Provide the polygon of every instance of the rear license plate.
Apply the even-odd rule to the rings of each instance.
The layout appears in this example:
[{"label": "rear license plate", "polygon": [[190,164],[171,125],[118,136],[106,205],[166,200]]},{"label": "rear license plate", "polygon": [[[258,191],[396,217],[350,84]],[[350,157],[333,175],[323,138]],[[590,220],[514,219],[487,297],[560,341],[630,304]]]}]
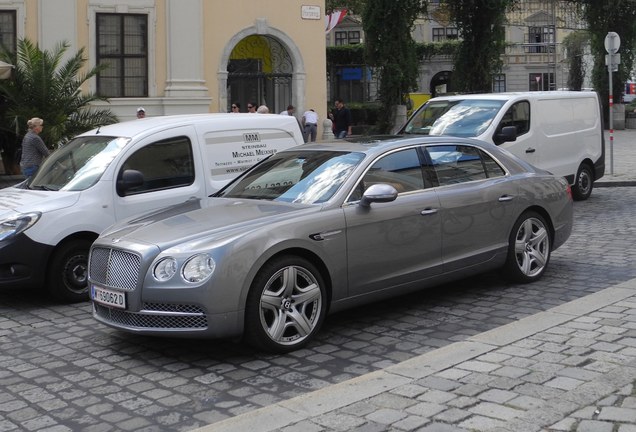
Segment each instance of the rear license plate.
[{"label": "rear license plate", "polygon": [[126,309],[126,298],[125,293],[118,292],[91,285],[91,297],[95,302],[117,308]]}]

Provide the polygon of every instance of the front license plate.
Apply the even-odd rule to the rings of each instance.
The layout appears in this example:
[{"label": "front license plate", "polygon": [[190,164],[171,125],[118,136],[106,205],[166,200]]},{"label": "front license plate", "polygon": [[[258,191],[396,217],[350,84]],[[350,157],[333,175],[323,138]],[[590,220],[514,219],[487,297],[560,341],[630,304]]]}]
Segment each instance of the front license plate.
[{"label": "front license plate", "polygon": [[91,288],[91,297],[95,302],[117,308],[126,309],[126,298],[125,293],[118,292],[102,288],[92,285]]}]

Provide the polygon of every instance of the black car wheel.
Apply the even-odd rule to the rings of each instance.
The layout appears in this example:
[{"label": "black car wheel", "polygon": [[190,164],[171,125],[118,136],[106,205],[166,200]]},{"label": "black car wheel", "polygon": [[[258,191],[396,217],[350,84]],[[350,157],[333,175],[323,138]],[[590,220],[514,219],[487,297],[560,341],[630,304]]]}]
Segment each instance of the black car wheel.
[{"label": "black car wheel", "polygon": [[321,275],[314,265],[301,257],[283,256],[274,259],[266,264],[258,273],[253,283],[247,298],[246,311],[245,333],[248,343],[257,348],[275,352],[290,352],[307,344],[318,331],[324,320],[327,308],[325,287]]},{"label": "black car wheel", "polygon": [[574,185],[572,189],[573,197],[576,200],[586,200],[591,195],[593,187],[594,179],[593,173],[591,168],[586,164],[582,164],[579,168],[577,172]]},{"label": "black car wheel", "polygon": [[78,302],[88,300],[88,258],[91,241],[82,239],[75,239],[67,242],[58,247],[53,253],[54,254],[50,264],[47,283],[49,291],[54,297],[67,302]]},{"label": "black car wheel", "polygon": [[525,283],[530,282],[540,279],[548,265],[551,253],[551,246],[552,242],[550,230],[543,217],[535,212],[530,211],[522,214],[513,227],[509,237],[509,244],[507,260],[504,269],[506,274],[512,281]]}]

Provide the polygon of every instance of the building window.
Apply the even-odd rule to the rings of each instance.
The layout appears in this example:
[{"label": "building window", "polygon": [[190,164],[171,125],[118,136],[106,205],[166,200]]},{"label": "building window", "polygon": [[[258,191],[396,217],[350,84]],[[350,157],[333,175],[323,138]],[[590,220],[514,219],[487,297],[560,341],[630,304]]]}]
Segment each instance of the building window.
[{"label": "building window", "polygon": [[0,49],[12,53],[16,53],[16,11],[12,10],[0,10]]},{"label": "building window", "polygon": [[529,76],[529,91],[544,91],[555,90],[554,73],[530,73]]},{"label": "building window", "polygon": [[554,43],[554,27],[550,26],[541,26],[537,27],[529,27],[528,36],[528,53],[540,53],[553,52],[553,46],[550,45]]},{"label": "building window", "polygon": [[360,42],[360,31],[349,31],[348,34],[348,43],[351,44],[359,44]]},{"label": "building window", "polygon": [[492,85],[493,90],[492,91],[496,93],[501,92],[505,92],[506,90],[506,75],[504,74],[497,74],[493,76],[493,87]]},{"label": "building window", "polygon": [[147,15],[139,14],[121,14],[97,13],[97,64],[107,64],[106,68],[97,77],[97,92],[100,96],[109,97],[148,97],[148,38]]},{"label": "building window", "polygon": [[335,46],[339,46],[351,44],[359,44],[361,41],[360,31],[335,31]]},{"label": "building window", "polygon": [[432,29],[432,41],[437,42],[447,40],[454,40],[458,38],[458,29],[451,27],[438,27]]}]

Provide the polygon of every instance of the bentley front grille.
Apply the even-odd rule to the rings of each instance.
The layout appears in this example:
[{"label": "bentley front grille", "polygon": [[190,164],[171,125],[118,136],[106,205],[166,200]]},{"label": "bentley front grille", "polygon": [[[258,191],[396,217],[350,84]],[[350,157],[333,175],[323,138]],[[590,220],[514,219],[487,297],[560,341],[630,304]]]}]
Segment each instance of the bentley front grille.
[{"label": "bentley front grille", "polygon": [[135,289],[139,277],[140,265],[140,258],[138,255],[116,249],[96,247],[92,249],[89,264],[89,274],[92,281],[100,285],[131,291]]}]

